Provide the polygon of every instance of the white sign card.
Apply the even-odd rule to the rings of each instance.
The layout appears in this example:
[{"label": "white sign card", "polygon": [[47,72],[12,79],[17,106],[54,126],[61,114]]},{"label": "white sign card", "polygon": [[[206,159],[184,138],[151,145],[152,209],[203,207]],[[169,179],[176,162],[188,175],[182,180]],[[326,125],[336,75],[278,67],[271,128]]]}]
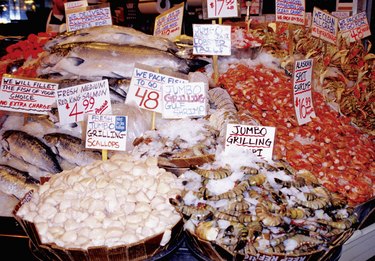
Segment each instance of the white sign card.
[{"label": "white sign card", "polygon": [[323,11],[318,8],[314,7],[313,11],[312,24],[312,30],[311,35],[324,40],[333,44],[336,44],[337,40],[338,24],[338,18],[335,17]]},{"label": "white sign card", "polygon": [[162,118],[173,119],[192,117],[204,117],[207,113],[207,93],[208,89],[207,85],[203,82],[192,82],[190,83],[183,83],[168,85],[164,85],[162,92]]},{"label": "white sign card", "polygon": [[350,42],[355,42],[360,40],[371,35],[371,34],[366,14],[364,11],[353,16],[346,18],[343,19],[339,21],[339,28],[342,33],[342,36],[350,39]]},{"label": "white sign card", "polygon": [[58,84],[34,79],[20,78],[16,78],[10,75],[4,74],[2,78],[0,93],[0,109],[2,110],[36,114],[47,114],[52,109],[52,105],[56,100],[56,91],[58,88]]},{"label": "white sign card", "polygon": [[108,80],[102,80],[100,81],[92,82],[74,86],[61,89],[57,90],[56,99],[58,108],[60,123],[65,124],[78,122],[84,120],[85,115],[90,114],[110,114],[112,110],[111,106],[109,89]]},{"label": "white sign card", "polygon": [[178,36],[181,34],[182,25],[184,10],[184,3],[181,3],[161,14],[155,18],[154,35],[164,37],[173,40]]},{"label": "white sign card", "polygon": [[193,54],[208,55],[231,55],[231,26],[227,25],[203,24],[193,24]]},{"label": "white sign card", "polygon": [[259,157],[265,160],[272,160],[273,149],[275,137],[275,127],[256,126],[236,124],[228,124],[227,126],[225,147],[225,151],[234,152],[241,150],[250,151]]},{"label": "white sign card", "polygon": [[86,148],[108,150],[112,150],[125,151],[126,149],[127,128],[128,116],[105,115],[101,115],[89,114],[87,119],[86,142]]},{"label": "white sign card", "polygon": [[346,18],[350,16],[350,12],[348,11],[335,11],[331,13],[331,14],[339,19],[339,20],[342,19]]},{"label": "white sign card", "polygon": [[299,125],[302,125],[306,123],[310,122],[312,117],[316,117],[315,112],[313,107],[312,96],[311,89],[312,91],[312,77],[313,63],[313,59],[308,59],[304,60],[297,60],[294,65],[293,90],[294,104],[296,116]]},{"label": "white sign card", "polygon": [[96,27],[97,26],[112,25],[112,20],[110,8],[108,4],[97,5],[99,6],[85,7],[86,11],[81,11],[81,8],[72,9],[68,12],[66,12],[66,19],[67,31],[74,31],[86,28]]},{"label": "white sign card", "polygon": [[305,25],[305,0],[276,0],[275,4],[276,6],[275,7],[276,21],[302,25]]},{"label": "white sign card", "polygon": [[238,17],[240,12],[240,8],[238,4],[237,0],[223,1],[225,0],[206,0],[207,4],[206,6],[207,8],[207,17],[210,18],[219,18],[219,17],[223,18],[234,17]]},{"label": "white sign card", "polygon": [[162,86],[165,84],[172,84],[179,83],[188,82],[187,80],[170,76],[163,74],[140,68],[136,65],[133,71],[133,73],[129,88],[125,102],[126,104],[135,103],[140,108],[161,113],[162,113],[162,103],[161,99],[162,95]]},{"label": "white sign card", "polygon": [[68,10],[75,9],[89,6],[87,1],[74,1],[72,2],[68,2],[64,3],[65,12],[66,11]]}]

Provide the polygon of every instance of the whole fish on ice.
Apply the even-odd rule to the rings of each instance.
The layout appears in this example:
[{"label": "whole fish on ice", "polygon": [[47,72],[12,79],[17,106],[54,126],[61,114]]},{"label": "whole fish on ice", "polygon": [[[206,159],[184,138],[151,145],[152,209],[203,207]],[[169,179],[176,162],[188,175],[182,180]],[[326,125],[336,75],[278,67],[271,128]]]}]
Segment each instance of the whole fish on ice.
[{"label": "whole fish on ice", "polygon": [[103,77],[114,78],[131,78],[135,64],[138,63],[161,69],[168,69],[186,74],[208,64],[208,62],[200,59],[185,59],[177,57],[171,53],[151,48],[140,46],[117,45],[101,43],[86,43],[82,44],[69,45],[67,48],[61,48],[54,52],[46,56],[41,60],[41,64],[37,70],[39,76],[54,74],[60,74],[62,79],[75,77],[78,78],[83,77],[90,80],[99,79]]},{"label": "whole fish on ice", "polygon": [[7,151],[12,155],[51,173],[58,173],[62,171],[62,169],[55,155],[50,148],[41,141],[36,137],[19,130],[6,130],[2,136],[1,144],[5,151]]},{"label": "whole fish on ice", "polygon": [[66,32],[58,35],[45,44],[44,48],[47,50],[51,50],[64,44],[92,42],[107,43],[121,45],[133,45],[144,46],[157,49],[164,51],[170,51],[174,53],[178,51],[177,45],[173,42],[165,38],[146,34],[133,28],[113,25],[109,25],[105,26],[92,27],[70,32]]},{"label": "whole fish on ice", "polygon": [[21,199],[25,194],[31,190],[35,190],[39,182],[33,178],[26,172],[20,171],[16,169],[6,165],[0,165],[0,191],[8,195],[13,195],[19,199]]},{"label": "whole fish on ice", "polygon": [[81,166],[87,165],[93,162],[101,159],[101,152],[97,150],[86,149],[83,141],[79,138],[68,134],[62,133],[50,133],[44,135],[43,138],[56,154],[71,163]]}]

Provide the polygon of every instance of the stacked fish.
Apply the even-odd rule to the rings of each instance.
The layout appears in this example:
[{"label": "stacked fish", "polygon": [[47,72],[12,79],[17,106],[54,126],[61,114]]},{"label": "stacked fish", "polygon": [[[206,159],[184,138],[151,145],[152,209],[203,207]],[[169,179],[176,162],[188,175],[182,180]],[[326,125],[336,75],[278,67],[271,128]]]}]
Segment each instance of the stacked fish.
[{"label": "stacked fish", "polygon": [[112,26],[105,26],[88,28],[72,32],[68,32],[58,35],[45,44],[45,48],[47,51],[41,60],[40,65],[37,71],[39,77],[60,80],[65,80],[65,85],[69,80],[92,81],[100,80],[106,78],[113,82],[111,89],[117,91],[117,95],[123,96],[127,89],[128,85],[121,82],[128,80],[132,77],[133,69],[136,63],[138,63],[173,72],[178,72],[186,74],[208,64],[208,62],[200,59],[193,59],[186,53],[186,49],[180,47],[170,40],[160,37],[149,35],[131,28],[111,25]]},{"label": "stacked fish", "polygon": [[42,138],[37,137],[20,130],[10,129],[3,132],[1,136],[2,154],[0,169],[0,191],[8,195],[12,195],[21,198],[30,190],[35,190],[41,178],[50,176],[54,174],[59,173],[65,169],[70,169],[76,166],[83,166],[101,159],[101,153],[96,150],[86,150],[83,141],[79,138],[69,134],[57,132],[44,134]]}]

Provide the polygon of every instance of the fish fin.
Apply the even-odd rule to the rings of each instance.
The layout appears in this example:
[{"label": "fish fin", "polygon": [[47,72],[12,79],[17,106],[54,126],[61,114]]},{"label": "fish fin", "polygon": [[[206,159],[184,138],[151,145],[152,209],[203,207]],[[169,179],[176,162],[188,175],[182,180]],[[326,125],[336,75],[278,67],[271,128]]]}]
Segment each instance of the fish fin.
[{"label": "fish fin", "polygon": [[124,78],[124,76],[118,73],[111,71],[111,75],[112,73],[114,77],[117,78]]},{"label": "fish fin", "polygon": [[85,60],[81,58],[77,57],[68,57],[68,59],[72,60],[74,65],[74,66],[78,66],[83,63],[85,62]]},{"label": "fish fin", "polygon": [[186,60],[189,67],[190,71],[194,71],[193,72],[209,64],[209,62],[201,59],[188,59]]}]

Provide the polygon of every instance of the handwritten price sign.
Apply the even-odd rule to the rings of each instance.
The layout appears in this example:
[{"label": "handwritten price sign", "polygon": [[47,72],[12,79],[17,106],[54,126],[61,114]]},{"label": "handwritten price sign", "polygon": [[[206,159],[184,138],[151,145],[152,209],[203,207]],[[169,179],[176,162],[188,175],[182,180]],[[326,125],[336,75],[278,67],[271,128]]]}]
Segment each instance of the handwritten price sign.
[{"label": "handwritten price sign", "polygon": [[71,87],[61,89],[57,91],[57,101],[60,123],[65,124],[83,121],[86,114],[92,113],[93,114],[107,114],[111,113],[111,107],[109,89],[108,80],[101,80],[103,81],[92,82]]},{"label": "handwritten price sign", "polygon": [[272,160],[272,156],[275,136],[275,127],[256,126],[235,124],[228,124],[227,127],[225,147],[225,151],[234,152],[238,152],[238,150],[243,150],[250,151],[256,155],[256,156],[266,160]]},{"label": "handwritten price sign", "polygon": [[337,39],[338,23],[338,18],[335,17],[323,11],[318,8],[314,7],[313,11],[311,31],[311,35],[324,40],[331,43],[336,44]]},{"label": "handwritten price sign", "polygon": [[181,30],[184,10],[184,3],[180,3],[182,4],[177,5],[172,8],[161,14],[155,18],[154,35],[164,37],[173,40],[178,36],[181,34]]},{"label": "handwritten price sign", "polygon": [[128,120],[127,116],[103,115],[93,115],[88,115],[86,137],[86,148],[111,150],[126,151],[127,124]]},{"label": "handwritten price sign", "polygon": [[71,9],[70,12],[67,12],[66,22],[67,26],[67,31],[74,31],[86,28],[108,25],[112,25],[112,20],[110,8],[108,4],[104,4],[101,6],[86,7],[86,11],[82,11],[76,12],[81,9],[77,8],[75,9]]},{"label": "handwritten price sign", "polygon": [[205,83],[201,82],[194,82],[190,83],[185,83],[170,85],[164,85],[162,90],[163,98],[162,100],[163,104],[163,110],[162,114],[163,118],[174,119],[190,117],[198,117],[205,116],[207,112],[206,106],[207,104],[206,100],[207,88]]},{"label": "handwritten price sign", "polygon": [[187,82],[189,81],[182,79],[158,73],[148,70],[137,67],[134,68],[133,74],[125,103],[127,104],[134,103],[139,107],[148,110],[157,112],[162,113],[161,99],[162,95],[162,84],[169,84]]},{"label": "handwritten price sign", "polygon": [[208,18],[227,17],[238,17],[239,13],[238,7],[237,0],[207,0],[207,16]]},{"label": "handwritten price sign", "polygon": [[316,117],[315,112],[313,106],[311,94],[312,80],[313,59],[308,59],[306,60],[299,60],[295,62],[294,69],[293,89],[295,110],[297,119],[299,125],[302,125],[310,121],[312,117]]},{"label": "handwritten price sign", "polygon": [[276,0],[276,21],[289,23],[303,25],[305,24],[305,0]]},{"label": "handwritten price sign", "polygon": [[203,24],[193,24],[193,54],[212,55],[231,55],[231,26],[225,25]]},{"label": "handwritten price sign", "polygon": [[58,84],[54,83],[34,80],[30,79],[22,78],[16,78],[5,74],[2,78],[1,86],[0,91],[0,109],[8,111],[15,111],[27,113],[40,114],[46,114],[50,111],[55,100],[56,89],[58,88]]},{"label": "handwritten price sign", "polygon": [[355,42],[360,40],[371,35],[371,34],[366,14],[365,12],[362,12],[358,14],[344,19],[343,19],[339,21],[339,28],[341,32],[342,30],[342,35],[349,38],[351,42]]}]

